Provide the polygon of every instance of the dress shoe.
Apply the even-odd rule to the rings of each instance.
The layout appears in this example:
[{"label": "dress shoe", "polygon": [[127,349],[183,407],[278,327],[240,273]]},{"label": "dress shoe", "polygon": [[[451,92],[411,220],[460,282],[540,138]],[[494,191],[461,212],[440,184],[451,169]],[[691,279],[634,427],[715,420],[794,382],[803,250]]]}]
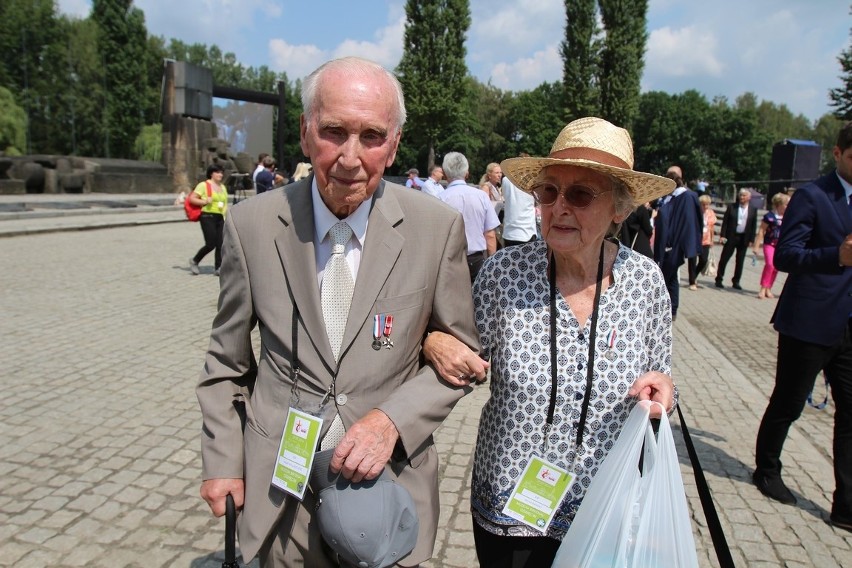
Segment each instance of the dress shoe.
[{"label": "dress shoe", "polygon": [[718,288],[723,289],[724,287],[723,283],[721,281],[717,280],[716,282],[715,280],[715,287]]},{"label": "dress shoe", "polygon": [[828,522],[832,526],[852,533],[852,520],[842,519],[834,515],[831,515]]},{"label": "dress shoe", "polygon": [[786,486],[780,477],[768,477],[756,471],[753,473],[753,481],[755,485],[761,493],[772,499],[780,502],[784,504],[795,504],[798,500]]},{"label": "dress shoe", "polygon": [[732,286],[733,289],[738,290],[743,290],[743,289],[739,283],[733,283]]}]

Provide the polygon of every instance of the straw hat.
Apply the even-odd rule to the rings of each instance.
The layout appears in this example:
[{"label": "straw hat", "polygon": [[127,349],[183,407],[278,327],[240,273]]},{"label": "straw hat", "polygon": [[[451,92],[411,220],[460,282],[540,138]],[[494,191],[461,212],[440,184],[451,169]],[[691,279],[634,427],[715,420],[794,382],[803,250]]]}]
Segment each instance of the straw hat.
[{"label": "straw hat", "polygon": [[639,205],[671,193],[675,188],[675,182],[668,178],[633,170],[633,150],[630,135],[625,129],[616,126],[600,118],[588,117],[575,120],[565,126],[556,139],[548,157],[521,157],[504,160],[501,165],[503,171],[518,188],[528,192],[543,168],[553,165],[570,165],[588,168],[619,179],[627,186],[635,204]]}]

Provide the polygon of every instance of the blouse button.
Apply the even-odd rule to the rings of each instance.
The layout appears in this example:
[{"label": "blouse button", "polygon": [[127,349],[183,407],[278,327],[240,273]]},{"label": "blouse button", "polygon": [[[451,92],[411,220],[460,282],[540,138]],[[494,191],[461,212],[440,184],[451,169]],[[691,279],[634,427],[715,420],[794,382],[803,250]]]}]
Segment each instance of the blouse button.
[{"label": "blouse button", "polygon": [[583,365],[582,363],[578,363],[577,366],[578,370],[582,370],[583,369]]}]

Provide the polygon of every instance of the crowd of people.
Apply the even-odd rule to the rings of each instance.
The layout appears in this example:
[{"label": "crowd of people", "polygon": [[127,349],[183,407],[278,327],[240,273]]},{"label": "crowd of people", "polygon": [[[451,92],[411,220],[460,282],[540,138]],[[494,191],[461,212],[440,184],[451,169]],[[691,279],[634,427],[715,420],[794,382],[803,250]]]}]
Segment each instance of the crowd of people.
[{"label": "crowd of people", "polygon": [[[490,164],[478,185],[469,184],[469,162],[461,152],[447,152],[425,180],[412,168],[404,186],[382,178],[394,161],[406,118],[403,90],[395,76],[374,62],[351,56],[324,63],[303,81],[301,148],[313,167],[307,178],[241,203],[227,212],[218,199],[222,173],[212,169],[190,197],[208,209],[211,243],[218,234],[219,303],[197,392],[203,418],[201,495],[216,516],[223,516],[229,494],[240,511],[239,540],[245,561],[259,555],[261,566],[417,565],[431,558],[439,516],[438,458],[432,435],[460,398],[475,388],[491,388],[476,438],[471,489],[474,544],[482,567],[550,566],[595,474],[635,403],[649,399],[658,415],[674,412],[679,396],[672,374],[672,327],[678,309],[678,269],[687,263],[690,287],[709,260],[716,220],[708,197],[689,190],[677,165],[661,176],[636,170],[629,132],[601,118],[583,117],[565,125],[546,156],[523,155]],[[834,148],[838,171],[796,192],[790,202],[780,197],[759,225],[745,194],[727,208],[722,225],[723,250],[716,282],[720,286],[728,260],[737,252],[733,286],[740,286],[742,246],[763,247],[770,268],[761,282],[762,297],[770,297],[776,267],[790,273],[774,322],[780,334],[777,384],[760,429],[754,482],[762,493],[784,503],[796,502],[779,477],[781,445],[820,369],[830,375],[837,404],[835,446],[837,485],[830,522],[842,530],[852,530],[852,414],[852,355],[851,312],[852,218],[845,201],[852,192],[852,125]],[[342,494],[352,488],[387,498],[387,481],[410,497],[389,499],[392,521],[384,537],[361,532],[359,544],[331,536],[321,517],[346,505],[344,499],[319,498],[312,466]],[[551,506],[548,520],[530,524],[507,506],[532,464],[577,478]],[[250,338],[259,327],[259,360]],[[336,518],[363,517],[363,511],[346,511]],[[331,456],[314,464],[314,450]],[[388,551],[386,541],[409,545]]]}]

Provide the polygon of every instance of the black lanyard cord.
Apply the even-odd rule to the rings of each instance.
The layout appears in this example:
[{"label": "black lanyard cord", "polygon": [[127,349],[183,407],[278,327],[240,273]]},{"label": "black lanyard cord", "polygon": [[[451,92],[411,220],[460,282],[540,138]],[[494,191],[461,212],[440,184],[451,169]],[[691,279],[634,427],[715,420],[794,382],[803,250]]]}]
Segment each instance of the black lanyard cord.
[{"label": "black lanyard cord", "polygon": [[[580,419],[577,430],[576,447],[580,447],[587,417],[594,374],[594,367],[596,332],[598,313],[598,308],[602,287],[604,252],[605,242],[602,242],[600,252],[593,308],[591,316],[587,369],[586,388],[582,405]],[[556,307],[556,297],[557,293],[555,257],[551,253],[549,270],[550,288],[550,314],[551,390],[545,432],[545,436],[549,435],[553,422],[558,384],[557,356],[557,331],[558,315]]]}]

